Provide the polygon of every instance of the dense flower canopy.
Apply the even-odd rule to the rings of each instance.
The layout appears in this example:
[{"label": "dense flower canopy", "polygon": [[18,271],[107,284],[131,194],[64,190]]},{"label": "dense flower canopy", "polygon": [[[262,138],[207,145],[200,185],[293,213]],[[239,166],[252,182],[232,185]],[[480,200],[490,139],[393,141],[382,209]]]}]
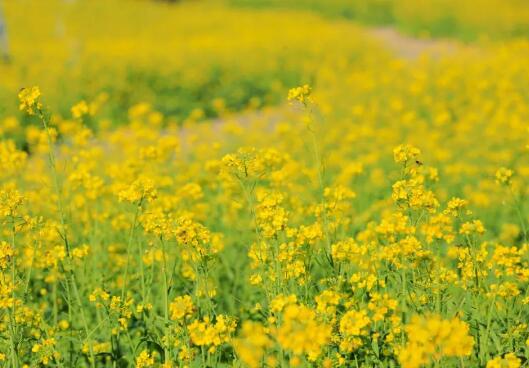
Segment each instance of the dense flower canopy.
[{"label": "dense flower canopy", "polygon": [[[529,357],[529,128],[529,42],[521,40],[458,46],[445,54],[407,59],[392,54],[357,25],[304,13],[299,22],[291,22],[294,11],[229,7],[215,2],[210,14],[203,3],[163,4],[143,0],[114,18],[123,24],[121,39],[104,59],[91,58],[109,46],[96,28],[86,46],[95,54],[79,56],[70,69],[41,63],[1,65],[0,72],[10,69],[0,91],[10,91],[11,106],[0,112],[0,367],[407,367],[523,367]],[[195,36],[167,35],[154,42],[155,31],[147,28],[135,44],[127,43],[139,9],[162,31],[178,18]],[[136,57],[143,60],[142,70],[158,71],[155,77],[120,79],[115,67],[127,70]],[[102,74],[91,83],[75,74],[78,66]],[[103,29],[117,3],[100,2]],[[70,76],[71,94],[59,97],[64,76]],[[30,76],[44,86],[17,85]],[[93,10],[82,0],[71,9]],[[184,74],[175,88],[175,69]],[[253,27],[252,19],[268,27]],[[8,15],[17,5],[7,5]]]}]

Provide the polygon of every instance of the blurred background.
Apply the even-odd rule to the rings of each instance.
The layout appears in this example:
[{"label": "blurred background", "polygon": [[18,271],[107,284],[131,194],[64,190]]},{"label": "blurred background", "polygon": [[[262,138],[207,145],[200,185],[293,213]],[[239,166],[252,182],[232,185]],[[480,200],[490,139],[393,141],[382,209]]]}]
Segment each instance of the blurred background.
[{"label": "blurred background", "polygon": [[148,103],[175,123],[216,117],[225,113],[274,105],[280,103],[289,87],[303,83],[318,84],[329,69],[362,70],[362,61],[386,57],[387,46],[377,41],[377,31],[389,29],[417,40],[450,39],[462,43],[484,43],[523,40],[529,35],[529,3],[525,0],[192,0],[0,0],[0,116],[17,115],[16,93],[22,86],[39,85],[46,95],[46,100],[55,111],[67,115],[70,107],[81,99],[92,101],[100,108],[102,114],[113,118],[115,124],[124,119],[130,106],[142,102]]}]

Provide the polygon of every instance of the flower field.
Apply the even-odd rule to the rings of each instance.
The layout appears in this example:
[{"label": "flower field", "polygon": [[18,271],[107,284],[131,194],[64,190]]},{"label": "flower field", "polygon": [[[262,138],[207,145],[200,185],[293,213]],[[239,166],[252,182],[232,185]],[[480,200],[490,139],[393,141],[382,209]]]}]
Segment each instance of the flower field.
[{"label": "flower field", "polygon": [[[16,0],[1,2],[10,47],[0,71],[0,367],[268,367],[462,367],[519,368],[529,366],[529,43],[521,30],[529,7],[515,0],[502,1],[504,12],[485,11],[497,3],[483,0],[484,17],[469,19],[471,0],[451,1],[367,1],[380,12],[359,13],[357,2],[274,1],[208,0],[173,2],[142,0]],[[397,52],[406,45],[387,45],[365,23],[395,26],[413,35],[434,30],[440,8],[470,32],[456,27],[449,47],[437,53],[412,55]],[[339,6],[353,6],[355,18],[333,16]],[[391,4],[391,21],[379,13]],[[414,5],[415,16],[402,16]],[[420,42],[436,45],[436,38]]]}]

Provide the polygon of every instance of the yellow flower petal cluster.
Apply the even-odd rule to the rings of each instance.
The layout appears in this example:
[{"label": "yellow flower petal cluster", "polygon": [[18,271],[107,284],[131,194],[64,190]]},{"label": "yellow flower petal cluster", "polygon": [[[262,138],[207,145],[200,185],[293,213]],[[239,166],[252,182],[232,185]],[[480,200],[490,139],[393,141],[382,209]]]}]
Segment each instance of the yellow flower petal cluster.
[{"label": "yellow flower petal cluster", "polygon": [[399,353],[399,360],[403,367],[409,368],[418,367],[434,362],[439,361],[444,357],[463,357],[471,354],[474,346],[474,339],[469,333],[469,328],[468,324],[456,318],[450,320],[444,319],[437,315],[421,316],[416,315],[412,319],[404,328],[408,336],[408,340],[406,344]]}]

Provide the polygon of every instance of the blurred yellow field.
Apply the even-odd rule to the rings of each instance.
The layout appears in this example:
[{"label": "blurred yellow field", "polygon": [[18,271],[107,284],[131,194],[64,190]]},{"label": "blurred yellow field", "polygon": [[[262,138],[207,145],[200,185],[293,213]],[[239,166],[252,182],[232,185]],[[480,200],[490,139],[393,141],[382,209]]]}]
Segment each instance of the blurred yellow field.
[{"label": "blurred yellow field", "polygon": [[526,368],[529,356],[529,89],[529,43],[525,29],[529,5],[519,1],[342,1],[206,0],[184,1],[119,0],[8,0],[0,3],[0,50],[5,56],[0,68],[0,367],[453,367]]}]

